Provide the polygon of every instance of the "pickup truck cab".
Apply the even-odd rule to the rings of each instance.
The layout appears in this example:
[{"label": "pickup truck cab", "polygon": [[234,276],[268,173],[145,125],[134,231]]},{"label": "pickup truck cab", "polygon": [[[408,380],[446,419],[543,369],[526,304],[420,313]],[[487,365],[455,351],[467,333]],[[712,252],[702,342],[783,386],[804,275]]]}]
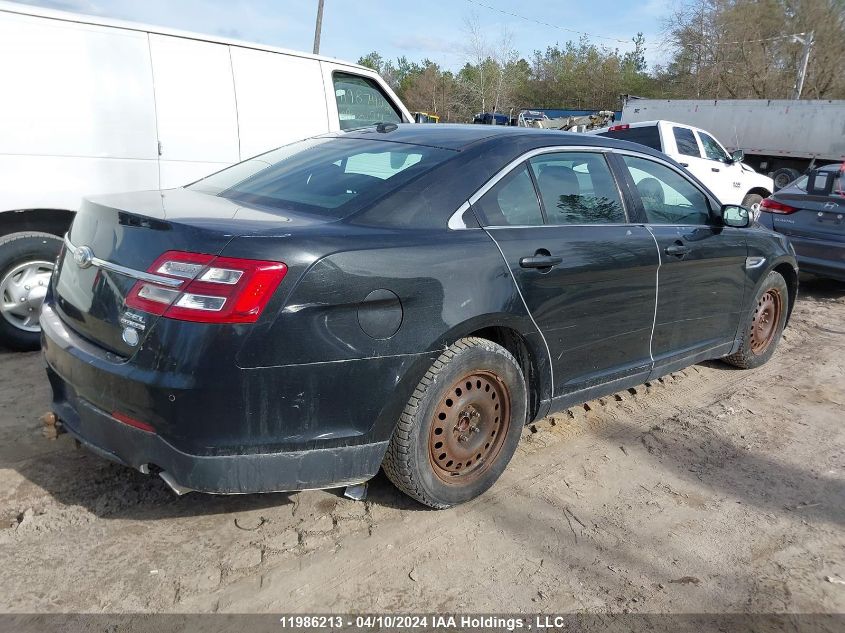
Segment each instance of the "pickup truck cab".
[{"label": "pickup truck cab", "polygon": [[743,155],[741,149],[730,155],[714,136],[704,130],[680,123],[661,120],[614,125],[608,128],[587,132],[591,134],[636,142],[660,151],[674,159],[705,184],[719,199],[721,203],[741,205],[750,209],[758,216],[761,201],[774,191],[773,180],[742,163]]}]

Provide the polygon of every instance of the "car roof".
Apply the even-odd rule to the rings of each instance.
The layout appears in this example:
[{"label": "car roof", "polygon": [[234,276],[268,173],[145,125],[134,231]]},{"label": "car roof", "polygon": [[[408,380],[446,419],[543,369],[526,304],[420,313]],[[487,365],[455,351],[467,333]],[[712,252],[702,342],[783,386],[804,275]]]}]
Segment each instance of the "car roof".
[{"label": "car roof", "polygon": [[514,142],[518,139],[524,143],[534,144],[539,147],[560,145],[564,146],[605,147],[615,149],[623,149],[651,155],[673,162],[671,158],[662,153],[637,143],[604,137],[556,130],[511,126],[502,126],[471,124],[400,124],[386,127],[384,132],[379,132],[379,127],[370,127],[348,132],[342,136],[372,140],[376,135],[385,141],[437,147],[458,151],[462,151],[482,143],[492,146],[499,146]]}]

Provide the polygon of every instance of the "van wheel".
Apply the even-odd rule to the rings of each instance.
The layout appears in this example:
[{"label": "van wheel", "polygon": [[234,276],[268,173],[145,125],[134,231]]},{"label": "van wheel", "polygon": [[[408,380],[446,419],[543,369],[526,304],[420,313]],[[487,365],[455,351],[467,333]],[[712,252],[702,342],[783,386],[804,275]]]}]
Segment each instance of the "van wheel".
[{"label": "van wheel", "polygon": [[762,365],[770,359],[780,339],[787,318],[788,290],[785,280],[779,273],[772,271],[768,275],[756,293],[751,311],[744,317],[742,341],[738,351],[722,360],[732,365],[745,369],[754,368]]},{"label": "van wheel", "polygon": [[470,337],[461,339],[445,350],[422,378],[402,413],[389,445],[383,464],[384,472],[398,488],[423,504],[440,509],[463,503],[480,495],[492,486],[507,466],[518,444],[526,418],[526,386],[522,371],[517,361],[505,348],[485,339]]},{"label": "van wheel", "polygon": [[0,345],[19,351],[37,350],[40,344],[40,326],[38,321],[42,304],[62,241],[58,236],[40,232],[12,233],[0,240]]}]

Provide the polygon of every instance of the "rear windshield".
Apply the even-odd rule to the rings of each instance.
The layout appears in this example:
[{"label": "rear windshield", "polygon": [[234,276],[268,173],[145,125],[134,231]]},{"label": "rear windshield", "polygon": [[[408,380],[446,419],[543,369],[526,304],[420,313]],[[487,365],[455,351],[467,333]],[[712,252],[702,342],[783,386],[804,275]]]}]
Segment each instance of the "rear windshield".
[{"label": "rear windshield", "polygon": [[243,162],[189,185],[188,189],[219,196],[240,202],[292,211],[315,212],[339,218],[347,216],[440,164],[457,153],[450,150],[378,140],[369,140],[338,137],[320,137],[288,145]]},{"label": "rear windshield", "polygon": [[[833,194],[845,197],[845,181],[843,181],[843,171],[835,172],[835,174],[832,189]],[[792,186],[806,192],[808,181],[808,175],[803,175],[788,185],[786,186]]]},{"label": "rear windshield", "polygon": [[642,127],[632,127],[625,129],[611,130],[597,134],[600,136],[624,140],[638,143],[659,151],[663,151],[657,126],[644,126]]}]

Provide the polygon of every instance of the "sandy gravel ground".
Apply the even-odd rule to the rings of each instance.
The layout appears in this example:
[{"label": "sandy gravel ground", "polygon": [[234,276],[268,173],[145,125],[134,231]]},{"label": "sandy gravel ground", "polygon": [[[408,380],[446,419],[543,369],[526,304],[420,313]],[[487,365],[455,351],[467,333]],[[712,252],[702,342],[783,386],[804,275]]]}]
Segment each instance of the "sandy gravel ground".
[{"label": "sandy gravel ground", "polygon": [[490,492],[470,504],[449,511],[431,512],[398,494],[381,474],[371,483],[367,502],[353,502],[332,491],[235,497],[188,496],[177,499],[161,481],[109,463],[74,447],[66,435],[53,442],[41,438],[38,416],[48,409],[48,390],[39,354],[0,354],[0,611],[33,612],[221,611],[347,612],[376,611],[481,612],[845,612],[845,547],[845,286],[832,283],[805,281],[792,322],[773,361],[756,371],[739,371],[715,362],[698,365],[656,382],[569,410],[528,428],[510,468]]}]

